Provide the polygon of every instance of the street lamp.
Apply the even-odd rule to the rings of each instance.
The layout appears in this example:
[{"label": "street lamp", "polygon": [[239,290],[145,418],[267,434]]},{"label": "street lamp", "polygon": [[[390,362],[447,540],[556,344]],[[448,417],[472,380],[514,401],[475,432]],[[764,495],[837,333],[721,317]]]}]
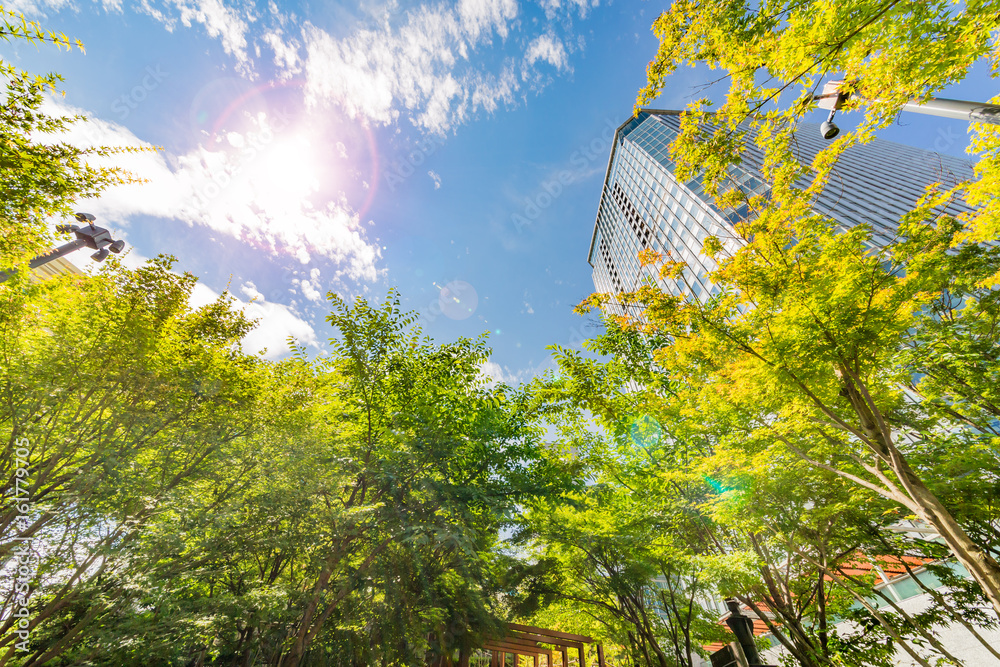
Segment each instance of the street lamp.
[{"label": "street lamp", "polygon": [[[75,216],[76,220],[84,225],[57,225],[57,230],[64,233],[72,232],[77,238],[47,253],[36,257],[29,262],[29,268],[34,269],[86,246],[96,251],[90,257],[96,261],[100,262],[106,259],[109,252],[120,253],[124,248],[125,242],[121,240],[113,240],[109,230],[94,225],[95,217],[91,214],[77,212]],[[7,280],[14,273],[0,272],[0,282]]]},{"label": "street lamp", "polygon": [[57,225],[57,230],[64,233],[73,232],[76,238],[72,241],[50,252],[35,258],[29,262],[30,268],[35,268],[83,247],[88,247],[97,251],[90,256],[94,260],[100,262],[107,258],[109,250],[117,254],[121,252],[124,247],[124,241],[120,240],[114,241],[109,230],[94,225],[95,216],[87,213],[76,213],[76,220],[87,225],[82,227],[77,225]]},{"label": "street lamp", "polygon": [[[911,100],[903,105],[902,110],[916,113],[976,122],[1000,124],[1000,105],[995,105],[976,102],[938,98],[931,98],[925,101]],[[826,82],[822,94],[813,98],[820,108],[829,109],[830,113],[827,119],[821,126],[821,133],[824,139],[831,140],[839,134],[839,128],[832,122],[835,114],[849,98],[851,93],[841,91],[846,81],[840,80]]]}]

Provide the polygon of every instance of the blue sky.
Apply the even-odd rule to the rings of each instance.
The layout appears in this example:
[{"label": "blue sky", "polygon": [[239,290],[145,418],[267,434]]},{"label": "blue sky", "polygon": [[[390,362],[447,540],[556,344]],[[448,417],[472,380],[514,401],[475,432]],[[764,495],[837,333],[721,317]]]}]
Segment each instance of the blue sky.
[{"label": "blue sky", "polygon": [[[489,373],[510,381],[523,380],[549,365],[548,345],[576,346],[593,331],[593,322],[570,312],[593,289],[586,257],[614,128],[627,119],[657,45],[649,26],[668,3],[594,0],[463,0],[457,3],[285,3],[220,0],[19,0],[5,5],[85,43],[86,54],[4,44],[2,55],[31,70],[63,73],[66,95],[51,104],[86,114],[93,121],[71,136],[80,143],[155,145],[163,150],[117,159],[151,182],[119,189],[80,205],[129,242],[131,264],[164,251],[179,256],[178,268],[201,277],[200,301],[229,288],[261,322],[248,345],[279,357],[290,334],[320,354],[332,332],[324,321],[327,291],[379,300],[395,285],[430,335],[441,340],[489,332],[494,355]],[[964,123],[911,115],[881,134],[889,139],[961,156],[968,142]],[[688,68],[673,77],[655,107],[682,108],[710,73]],[[976,67],[969,79],[945,96],[985,100],[996,92],[986,67]]]}]

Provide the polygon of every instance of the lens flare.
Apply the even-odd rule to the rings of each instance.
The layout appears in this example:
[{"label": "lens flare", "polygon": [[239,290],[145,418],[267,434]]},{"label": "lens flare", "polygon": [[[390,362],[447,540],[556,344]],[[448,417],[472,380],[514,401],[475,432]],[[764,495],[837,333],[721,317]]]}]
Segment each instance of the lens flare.
[{"label": "lens flare", "polygon": [[642,415],[633,420],[629,428],[629,433],[632,440],[635,445],[646,449],[654,448],[660,443],[662,436],[662,428],[658,421],[649,415]]}]

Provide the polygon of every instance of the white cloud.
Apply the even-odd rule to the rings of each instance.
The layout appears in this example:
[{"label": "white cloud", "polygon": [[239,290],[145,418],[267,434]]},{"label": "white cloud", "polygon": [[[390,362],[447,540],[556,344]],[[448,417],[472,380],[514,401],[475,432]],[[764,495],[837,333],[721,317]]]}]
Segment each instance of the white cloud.
[{"label": "white cloud", "polygon": [[271,359],[280,357],[288,352],[288,336],[292,337],[301,345],[318,347],[317,335],[311,325],[296,314],[287,306],[273,302],[253,303],[243,305],[238,299],[236,304],[241,306],[246,315],[257,320],[256,326],[243,340],[243,350],[250,353],[255,353],[266,349],[264,356]]},{"label": "white cloud", "polygon": [[500,103],[513,104],[519,85],[515,76],[513,62],[508,62],[498,75],[476,75],[469,81],[471,105],[473,109],[482,108],[489,113],[495,112]]},{"label": "white cloud", "polygon": [[301,63],[299,52],[301,45],[298,40],[292,39],[285,42],[281,29],[264,33],[262,40],[270,46],[274,53],[274,64],[283,71],[282,77],[287,78],[301,71]]},{"label": "white cloud", "polygon": [[247,22],[240,17],[236,11],[227,7],[219,0],[168,0],[168,4],[173,5],[179,14],[176,18],[153,7],[150,0],[143,0],[138,8],[159,21],[163,22],[168,30],[172,31],[177,19],[186,27],[191,27],[193,23],[201,23],[210,37],[219,39],[226,53],[233,56],[242,64],[248,63],[246,34],[248,29]]},{"label": "white cloud", "polygon": [[433,182],[435,191],[441,187],[441,176],[432,170],[430,170],[427,172]]},{"label": "white cloud", "polygon": [[569,10],[575,7],[579,14],[580,18],[585,18],[591,7],[595,8],[599,6],[599,0],[566,0],[565,4],[563,0],[542,0],[541,4],[546,14],[547,18],[551,19],[555,17],[564,6]]},{"label": "white cloud", "polygon": [[[187,28],[196,23],[201,24],[210,38],[220,40],[225,52],[236,58],[244,70],[248,69],[247,39],[248,23],[237,11],[226,6],[222,0],[163,0],[160,8],[154,6],[155,0],[142,0],[132,6],[136,11],[146,14],[164,25],[167,30],[173,32],[178,21]],[[45,16],[48,11],[57,12],[67,9],[79,10],[74,0],[14,0],[4,3],[8,10],[20,12],[30,16]],[[122,0],[99,0],[102,6],[107,12],[122,13]]]},{"label": "white cloud", "polygon": [[537,365],[514,370],[506,366],[501,367],[498,363],[491,361],[484,362],[480,367],[480,377],[488,387],[501,383],[515,387],[531,381],[536,377],[540,376],[547,371],[554,369],[555,365],[550,358],[544,360]]},{"label": "white cloud", "polygon": [[515,382],[516,378],[497,363],[492,361],[485,361],[480,367],[480,378],[489,386],[503,383],[506,384],[511,384]]},{"label": "white cloud", "polygon": [[[287,354],[289,335],[299,344],[318,348],[318,337],[312,326],[300,317],[288,306],[263,300],[249,303],[234,296],[233,309],[242,310],[247,317],[256,321],[255,327],[244,338],[241,346],[244,352],[252,354],[263,352],[266,359],[276,359]],[[189,302],[194,309],[215,302],[221,294],[198,281],[195,285]],[[243,288],[249,286],[252,292],[256,292],[252,282],[243,285],[240,290],[246,292]]]},{"label": "white cloud", "polygon": [[517,3],[513,0],[459,0],[458,13],[463,30],[473,41],[478,40],[482,34],[486,34],[495,29],[500,37],[506,38],[508,34],[507,21],[515,17],[517,13]]},{"label": "white cloud", "polygon": [[568,68],[568,57],[563,43],[553,33],[546,33],[538,37],[529,44],[525,56],[525,64],[530,67],[540,60],[548,63],[559,70]]},{"label": "white cloud", "polygon": [[306,299],[315,303],[323,303],[323,295],[320,290],[320,270],[317,268],[312,268],[310,272],[310,279],[300,279],[296,278],[292,280],[293,284],[297,285]]},{"label": "white cloud", "polygon": [[264,301],[266,300],[256,287],[256,286],[252,281],[248,281],[240,286],[240,291],[251,300]]},{"label": "white cloud", "polygon": [[418,127],[442,134],[480,108],[492,111],[499,102],[510,102],[516,85],[508,73],[512,68],[510,61],[504,62],[499,75],[477,70],[470,62],[471,52],[491,44],[495,37],[506,38],[519,11],[514,0],[462,0],[456,8],[440,5],[419,7],[406,13],[401,25],[395,25],[387,13],[375,27],[360,29],[341,40],[308,23],[303,31],[306,54],[306,98],[309,105],[336,104],[350,115],[382,123],[390,123],[405,111]]},{"label": "white cloud", "polygon": [[[323,199],[314,173],[319,149],[305,137],[274,128],[270,120],[262,115],[254,119],[257,136],[275,137],[268,143],[258,143],[241,151],[219,144],[214,151],[201,146],[181,156],[149,151],[111,156],[109,163],[120,165],[147,179],[149,183],[115,187],[90,204],[91,212],[111,222],[125,223],[136,214],[181,220],[190,225],[205,226],[272,254],[293,256],[307,264],[315,255],[327,258],[339,266],[334,278],[370,283],[378,278],[376,263],[381,255],[379,246],[369,243],[359,216],[344,202]],[[94,118],[86,123],[76,123],[64,138],[77,146],[122,145],[150,148],[124,127]],[[75,114],[84,112],[50,99],[53,114]]]},{"label": "white cloud", "polygon": [[[288,336],[294,337],[298,344],[319,349],[318,337],[312,326],[286,305],[265,301],[253,282],[248,280],[240,286],[240,290],[249,300],[258,299],[253,302],[244,301],[234,295],[233,309],[242,311],[250,318],[256,321],[256,325],[242,341],[243,352],[254,354],[264,351],[265,358],[276,359],[288,353]],[[221,294],[200,281],[195,283],[189,302],[191,308],[196,309],[215,302]],[[129,247],[122,256],[122,262],[125,267],[136,270],[150,259]],[[98,265],[86,255],[81,254],[68,258],[77,266],[87,272],[96,271]],[[125,238],[122,231],[110,228],[114,238]]]},{"label": "white cloud", "polygon": [[[198,25],[235,59],[238,71],[252,77],[257,58],[269,52],[281,80],[302,76],[305,80],[304,96],[309,107],[335,105],[352,117],[387,125],[404,116],[422,130],[442,134],[463,123],[480,110],[493,114],[501,105],[515,105],[523,79],[536,91],[549,80],[534,71],[535,66],[549,64],[561,72],[570,70],[566,45],[552,33],[551,25],[569,26],[568,18],[576,11],[582,18],[598,0],[542,0],[547,19],[541,27],[520,17],[517,0],[458,0],[457,5],[439,1],[401,12],[394,0],[378,9],[366,9],[360,25],[339,28],[336,36],[269,1],[266,9],[230,0],[139,0],[131,9],[154,18],[168,30]],[[33,11],[76,9],[76,0],[12,0],[15,7]],[[497,44],[509,40],[529,44],[522,57],[505,56]],[[122,12],[122,0],[97,0],[108,12]],[[533,39],[524,31],[544,32]],[[300,25],[301,34],[291,35]]]},{"label": "white cloud", "polygon": [[48,11],[58,12],[65,8],[76,8],[72,0],[9,0],[3,5],[6,10],[21,13],[29,17],[45,17]]}]

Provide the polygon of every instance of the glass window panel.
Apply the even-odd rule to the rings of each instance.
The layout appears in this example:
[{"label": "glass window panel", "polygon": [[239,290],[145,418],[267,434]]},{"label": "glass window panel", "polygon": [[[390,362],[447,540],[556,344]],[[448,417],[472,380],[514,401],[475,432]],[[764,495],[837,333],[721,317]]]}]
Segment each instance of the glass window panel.
[{"label": "glass window panel", "polygon": [[919,581],[929,588],[932,589],[936,589],[942,586],[941,582],[931,571],[925,570],[916,575]]},{"label": "glass window panel", "polygon": [[904,580],[891,584],[902,601],[920,594],[923,592],[915,581],[911,577],[907,576]]}]

